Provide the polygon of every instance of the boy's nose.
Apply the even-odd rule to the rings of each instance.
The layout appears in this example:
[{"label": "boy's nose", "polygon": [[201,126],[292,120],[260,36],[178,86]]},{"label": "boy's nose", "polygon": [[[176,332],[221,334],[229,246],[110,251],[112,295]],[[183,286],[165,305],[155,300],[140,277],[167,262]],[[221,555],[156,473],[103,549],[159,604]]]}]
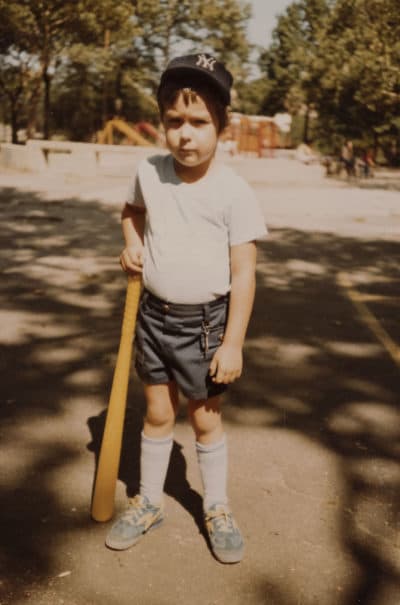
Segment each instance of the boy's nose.
[{"label": "boy's nose", "polygon": [[186,123],[184,123],[183,125],[182,123],[180,134],[182,139],[190,139],[190,125]]}]

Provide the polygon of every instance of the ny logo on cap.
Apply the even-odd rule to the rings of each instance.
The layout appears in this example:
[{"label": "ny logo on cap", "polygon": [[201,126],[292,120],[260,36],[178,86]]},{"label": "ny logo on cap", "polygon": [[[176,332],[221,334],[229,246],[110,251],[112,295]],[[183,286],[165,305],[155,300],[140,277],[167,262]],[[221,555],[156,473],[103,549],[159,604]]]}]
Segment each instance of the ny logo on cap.
[{"label": "ny logo on cap", "polygon": [[214,71],[214,64],[216,63],[216,59],[212,57],[206,57],[206,55],[202,54],[198,55],[198,59],[196,65],[202,67],[211,71]]}]

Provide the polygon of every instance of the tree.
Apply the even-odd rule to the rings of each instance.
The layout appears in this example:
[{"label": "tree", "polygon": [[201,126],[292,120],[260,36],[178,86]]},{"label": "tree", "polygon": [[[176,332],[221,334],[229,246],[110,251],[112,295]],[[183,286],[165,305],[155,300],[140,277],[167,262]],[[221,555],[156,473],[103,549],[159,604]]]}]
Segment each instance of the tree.
[{"label": "tree", "polygon": [[[0,0],[0,36],[5,35],[9,49],[15,49],[20,56],[28,55],[37,61],[43,86],[43,133],[45,138],[49,138],[51,109],[51,82],[55,74],[64,64],[74,44],[83,42],[83,46],[88,45],[93,47],[99,45],[95,52],[97,67],[103,66],[100,71],[104,87],[104,105],[106,105],[106,86],[107,74],[113,70],[114,64],[111,58],[111,38],[115,33],[115,45],[118,46],[118,34],[122,37],[129,25],[129,20],[133,15],[133,8],[130,0],[122,0],[117,4],[111,0],[68,0],[20,0],[10,3],[5,0]],[[84,52],[83,55],[87,60],[88,54]]]},{"label": "tree", "polygon": [[8,30],[8,37],[12,46],[18,50],[20,54],[26,53],[37,60],[43,85],[43,131],[46,139],[49,135],[50,99],[50,87],[52,75],[57,66],[57,60],[63,50],[68,44],[73,33],[73,26],[79,14],[80,0],[72,0],[66,2],[59,0],[19,0],[11,3],[4,0],[0,0],[0,34]]},{"label": "tree", "polygon": [[197,40],[201,45],[217,55],[219,59],[228,65],[235,78],[244,79],[247,75],[246,64],[248,60],[250,49],[246,29],[251,13],[250,3],[239,2],[235,0],[214,0],[214,2],[200,2],[200,19],[204,21],[203,30]]},{"label": "tree", "polygon": [[390,133],[398,138],[400,118],[399,112],[400,102],[400,17],[397,0],[302,0],[292,3],[280,18],[274,33],[272,46],[262,55],[260,63],[270,82],[270,87],[264,102],[264,110],[275,111],[285,108],[295,115],[303,112],[305,116],[304,139],[308,135],[307,120],[311,110],[318,113],[318,123],[317,136],[330,146],[335,145],[345,136],[359,140],[362,145],[377,143]]},{"label": "tree", "polygon": [[254,79],[250,81],[239,80],[237,84],[235,84],[235,90],[237,94],[237,98],[233,102],[233,109],[248,115],[255,115],[260,113],[260,108],[263,104],[264,100],[268,96],[270,83],[265,77]]},{"label": "tree", "polygon": [[184,52],[195,52],[199,47],[204,52],[212,52],[222,61],[226,62],[231,69],[235,71],[246,62],[249,52],[249,46],[246,36],[246,27],[250,14],[249,4],[238,0],[210,0],[206,2],[199,0],[137,0],[135,12],[138,24],[143,32],[137,42],[139,49],[147,58],[151,58],[157,71],[154,80],[158,79],[159,73],[171,59],[174,55]]},{"label": "tree", "polygon": [[319,106],[322,124],[328,124],[333,114],[336,118],[335,131],[344,136],[348,136],[377,145],[381,133],[393,131],[399,133],[398,122],[400,115],[400,16],[398,10],[398,3],[394,0],[355,0],[351,3],[338,0],[332,10],[322,43],[320,53],[330,57],[330,61],[325,63],[320,82],[321,86]]},{"label": "tree", "polygon": [[274,113],[288,110],[292,115],[304,114],[303,140],[307,140],[309,135],[308,129],[310,112],[315,109],[315,92],[318,86],[317,75],[318,50],[329,10],[330,0],[301,0],[291,4],[284,13],[279,17],[277,26],[274,31],[272,45],[260,56],[260,67],[267,74],[268,80],[272,83],[263,104],[262,109],[265,113]]},{"label": "tree", "polygon": [[[154,95],[161,71],[174,54],[194,51],[200,46],[203,52],[208,50],[225,62],[239,80],[246,78],[246,64],[249,48],[245,34],[249,11],[248,4],[240,0],[164,0],[100,0],[17,0],[11,3],[7,0],[0,0],[0,51],[6,59],[12,52],[19,62],[20,71],[26,73],[22,58],[27,57],[39,76],[42,84],[40,95],[37,86],[31,86],[37,97],[30,106],[35,107],[40,99],[43,107],[43,133],[48,138],[51,129],[66,129],[69,137],[86,139],[107,119],[117,111],[128,119],[155,118],[156,107]],[[17,89],[8,78],[7,88]],[[21,105],[25,105],[24,96],[19,96]]]},{"label": "tree", "polygon": [[84,65],[100,79],[102,93],[102,123],[106,121],[114,111],[115,99],[121,96],[121,82],[124,69],[137,67],[139,54],[135,51],[134,40],[141,32],[140,27],[135,23],[134,8],[130,0],[121,0],[117,3],[113,0],[85,0],[85,10],[81,13],[80,23],[81,29],[77,44],[69,51],[69,59],[73,65]]},{"label": "tree", "polygon": [[28,55],[20,55],[15,49],[11,48],[7,55],[0,54],[0,97],[5,102],[6,110],[8,116],[11,124],[12,140],[13,144],[18,142],[18,131],[24,120],[29,126],[32,116],[28,109],[33,106],[35,98],[40,84],[40,80],[33,64],[32,58]]}]

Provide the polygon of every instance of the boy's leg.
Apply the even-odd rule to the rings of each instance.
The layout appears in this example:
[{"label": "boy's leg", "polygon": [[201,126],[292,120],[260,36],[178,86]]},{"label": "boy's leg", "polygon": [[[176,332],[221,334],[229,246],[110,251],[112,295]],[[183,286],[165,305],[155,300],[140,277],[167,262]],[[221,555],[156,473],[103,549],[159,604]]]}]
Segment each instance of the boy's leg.
[{"label": "boy's leg", "polygon": [[176,384],[172,382],[167,384],[155,385],[146,385],[144,389],[146,398],[147,409],[141,441],[141,452],[140,469],[141,473],[140,486],[140,493],[130,501],[130,506],[120,517],[112,527],[106,539],[106,545],[110,548],[121,550],[126,549],[133,545],[149,530],[159,525],[163,519],[163,511],[162,502],[164,485],[173,443],[173,430],[178,404],[178,394]]},{"label": "boy's leg", "polygon": [[214,397],[204,401],[189,400],[189,415],[196,437],[196,447],[201,476],[204,490],[204,507],[205,521],[210,541],[211,549],[218,560],[224,563],[237,563],[243,558],[243,541],[240,531],[235,522],[228,506],[227,489],[227,476],[228,460],[226,435],[224,434],[221,415],[221,402],[219,397]]},{"label": "boy's leg", "polygon": [[204,491],[204,510],[208,510],[211,505],[218,503],[227,504],[227,450],[226,437],[223,430],[221,412],[221,403],[219,397],[214,397],[204,401],[194,400],[189,400],[189,412],[190,420],[196,436],[196,449]]},{"label": "boy's leg", "polygon": [[151,504],[159,506],[162,504],[164,485],[169,463],[170,456],[173,444],[173,432],[178,406],[178,391],[175,383],[171,382],[167,384],[155,385],[145,385],[144,390],[146,399],[147,411],[145,418],[141,441],[140,478],[140,494],[148,499]]}]

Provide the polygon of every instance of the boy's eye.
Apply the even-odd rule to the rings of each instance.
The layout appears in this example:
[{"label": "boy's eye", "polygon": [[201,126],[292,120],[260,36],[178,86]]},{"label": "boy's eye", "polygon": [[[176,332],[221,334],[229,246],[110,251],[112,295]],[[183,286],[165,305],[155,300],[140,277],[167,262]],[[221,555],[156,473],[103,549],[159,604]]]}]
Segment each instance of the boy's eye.
[{"label": "boy's eye", "polygon": [[194,120],[195,125],[200,126],[204,125],[208,123],[206,119],[203,119],[199,118]]},{"label": "boy's eye", "polygon": [[172,118],[168,118],[167,122],[169,126],[175,127],[180,125],[181,121],[180,119],[176,117],[177,118],[170,117]]}]

